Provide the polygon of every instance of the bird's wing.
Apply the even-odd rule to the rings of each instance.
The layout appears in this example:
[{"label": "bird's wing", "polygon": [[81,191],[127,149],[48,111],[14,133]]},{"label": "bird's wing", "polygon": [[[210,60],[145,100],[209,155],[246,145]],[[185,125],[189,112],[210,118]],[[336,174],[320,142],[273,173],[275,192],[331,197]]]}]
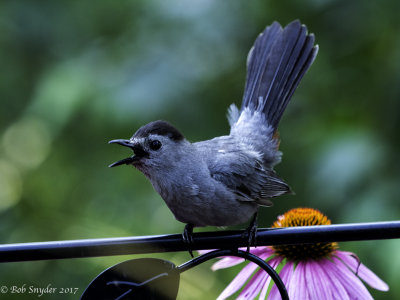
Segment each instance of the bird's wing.
[{"label": "bird's wing", "polygon": [[272,169],[268,169],[264,167],[260,154],[248,148],[246,144],[241,144],[234,140],[229,136],[215,138],[211,142],[209,141],[196,143],[199,149],[206,153],[208,167],[212,178],[222,183],[229,189],[236,194],[239,201],[255,201],[258,205],[269,206],[273,205],[270,198],[291,192],[290,187],[280,178],[276,174]]}]

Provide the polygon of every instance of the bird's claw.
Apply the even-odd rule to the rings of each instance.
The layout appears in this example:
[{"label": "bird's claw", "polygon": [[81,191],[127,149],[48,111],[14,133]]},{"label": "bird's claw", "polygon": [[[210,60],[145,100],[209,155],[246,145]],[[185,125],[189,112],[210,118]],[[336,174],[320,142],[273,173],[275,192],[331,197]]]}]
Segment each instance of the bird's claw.
[{"label": "bird's claw", "polygon": [[257,219],[257,212],[253,217],[251,222],[246,230],[243,232],[242,237],[243,238],[247,238],[248,242],[247,247],[247,252],[249,252],[251,246],[256,247],[257,233],[257,226],[258,228]]},{"label": "bird's claw", "polygon": [[184,243],[188,245],[188,251],[192,258],[194,258],[194,256],[192,250],[192,246],[194,242],[193,239],[193,225],[191,224],[186,224],[186,225],[182,234],[182,238]]}]

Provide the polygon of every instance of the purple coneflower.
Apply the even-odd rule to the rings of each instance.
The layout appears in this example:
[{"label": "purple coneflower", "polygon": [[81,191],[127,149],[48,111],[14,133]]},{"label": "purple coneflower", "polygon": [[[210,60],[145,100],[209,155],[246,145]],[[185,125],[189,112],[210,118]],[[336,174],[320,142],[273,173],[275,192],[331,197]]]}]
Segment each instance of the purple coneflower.
[{"label": "purple coneflower", "polygon": [[[361,280],[368,284],[372,288],[383,291],[388,291],[388,285],[362,264],[354,253],[338,250],[338,243],[316,243],[316,244],[269,246],[250,248],[250,252],[267,261],[275,269],[280,269],[279,275],[287,288],[290,300],[337,299],[373,299]],[[235,293],[245,284],[237,299],[255,299],[258,295],[260,299],[281,299],[279,292],[275,285],[271,285],[271,279],[265,271],[260,269],[256,272],[258,265],[249,262],[239,273],[220,295],[217,299],[225,299]],[[272,227],[287,227],[298,226],[327,225],[331,224],[330,220],[320,212],[311,208],[295,208],[278,217]],[[241,263],[245,259],[233,257],[225,257],[212,266],[213,270],[230,267]],[[254,271],[255,273],[249,281],[248,280]]]}]

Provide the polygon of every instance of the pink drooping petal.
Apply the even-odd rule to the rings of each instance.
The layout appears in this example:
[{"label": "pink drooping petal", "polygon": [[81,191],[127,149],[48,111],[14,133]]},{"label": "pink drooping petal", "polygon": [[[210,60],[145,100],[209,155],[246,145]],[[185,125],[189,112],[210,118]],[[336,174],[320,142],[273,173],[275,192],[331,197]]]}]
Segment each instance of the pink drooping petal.
[{"label": "pink drooping petal", "polygon": [[271,281],[271,277],[269,275],[266,280],[259,296],[259,300],[264,300],[266,296],[267,291]]},{"label": "pink drooping petal", "polygon": [[200,254],[198,255],[201,255],[214,251],[218,249],[208,249],[206,250],[198,250],[196,251]]},{"label": "pink drooping petal", "polygon": [[219,296],[216,300],[220,300],[225,299],[233,294],[241,288],[245,283],[258,266],[258,265],[254,263],[250,263],[244,267],[232,281],[224,290]]},{"label": "pink drooping petal", "polygon": [[343,251],[336,251],[335,254],[345,264],[357,275],[372,288],[383,291],[389,291],[389,286],[383,281],[374,273],[364,265],[360,263],[358,259],[354,253]]},{"label": "pink drooping petal", "polygon": [[243,262],[244,260],[243,258],[237,257],[224,257],[212,265],[211,269],[214,271],[225,268],[231,267]]},{"label": "pink drooping petal", "polygon": [[[226,256],[218,261],[212,265],[211,269],[214,271],[220,269],[231,267],[236,265],[244,261],[244,259],[239,257],[231,256]],[[218,249],[208,249],[206,250],[198,250],[198,253],[201,255],[209,253]]]},{"label": "pink drooping petal", "polygon": [[333,299],[350,300],[349,296],[346,290],[340,281],[337,277],[336,273],[332,272],[330,268],[331,268],[331,262],[327,259],[323,259],[319,261],[319,266],[321,271],[325,274],[325,278],[328,280],[328,284],[329,292],[333,298]]},{"label": "pink drooping petal", "polygon": [[[294,270],[294,266],[293,262],[289,261],[288,261],[283,267],[279,274],[279,275],[287,290],[289,290],[289,282],[291,278],[293,275]],[[268,297],[268,300],[280,300],[281,296],[279,291],[276,285],[274,284],[271,289],[270,293]],[[265,297],[267,292],[268,286],[266,286],[262,291],[260,295],[260,299],[265,299]]]},{"label": "pink drooping petal", "polygon": [[289,299],[294,300],[308,300],[309,298],[305,284],[306,284],[304,276],[304,262],[299,262],[295,268],[293,275],[289,283],[290,288],[288,290]]},{"label": "pink drooping petal", "polygon": [[325,273],[320,266],[319,261],[311,260],[305,263],[305,278],[306,286],[309,296],[310,294],[310,299],[315,299],[334,300],[332,297],[328,280]]},{"label": "pink drooping petal", "polygon": [[311,300],[307,287],[308,284],[306,280],[306,276],[305,275],[307,262],[305,261],[300,261],[297,266],[298,267],[300,267],[301,274],[300,277],[300,285],[299,298],[296,299],[298,300]]},{"label": "pink drooping petal", "polygon": [[268,275],[263,269],[259,269],[251,279],[240,294],[239,295],[237,299],[240,300],[247,300],[254,299],[260,291],[265,283],[267,279]]},{"label": "pink drooping petal", "polygon": [[[257,274],[253,276],[252,280],[247,284],[244,290],[240,294],[238,299],[254,299],[260,291],[261,289],[268,288],[269,282],[270,284],[271,279],[269,275],[265,270],[261,269],[256,273],[260,274],[257,276],[260,276],[258,281],[255,281],[256,278],[255,278]],[[279,257],[275,257],[271,259],[267,262],[274,270],[279,265],[283,258]],[[267,253],[263,253],[260,257],[260,258],[265,260],[266,259],[268,254]],[[256,284],[252,283],[254,282],[258,283]],[[240,297],[243,296],[243,298]]]},{"label": "pink drooping petal", "polygon": [[[259,247],[251,247],[250,249],[250,253],[254,255],[264,259],[269,257],[275,255],[275,251],[270,247],[266,246],[261,246]],[[246,249],[242,249],[240,250],[247,251],[247,249]]]},{"label": "pink drooping petal", "polygon": [[288,293],[289,299],[293,299],[296,297],[297,299],[297,293],[299,289],[299,280],[300,282],[299,275],[300,273],[298,269],[298,266],[296,266],[291,278],[288,285],[290,288],[288,289]]},{"label": "pink drooping petal", "polygon": [[[211,268],[213,271],[234,266],[244,261],[244,259],[239,257],[231,256],[226,256],[220,260],[215,263]],[[266,258],[274,254],[273,250],[269,247],[268,247],[262,246],[264,247],[251,247],[249,252],[257,256]],[[201,250],[200,254],[207,253],[212,251],[214,250]],[[247,248],[238,248],[240,249],[238,250],[247,251]]]},{"label": "pink drooping petal", "polygon": [[337,279],[341,282],[343,286],[346,290],[351,300],[352,299],[373,299],[369,292],[358,277],[346,266],[338,259],[334,257],[332,257],[333,262],[326,260],[326,261],[329,266],[329,271],[336,275]]}]

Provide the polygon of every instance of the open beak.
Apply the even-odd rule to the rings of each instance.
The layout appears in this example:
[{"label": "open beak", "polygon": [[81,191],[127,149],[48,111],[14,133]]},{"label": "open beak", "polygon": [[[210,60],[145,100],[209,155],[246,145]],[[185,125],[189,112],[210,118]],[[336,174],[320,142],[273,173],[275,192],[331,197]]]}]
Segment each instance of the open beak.
[{"label": "open beak", "polygon": [[134,154],[133,156],[120,160],[109,165],[110,168],[113,167],[125,164],[127,165],[140,160],[141,158],[147,154],[143,149],[143,147],[139,144],[135,143],[130,140],[120,139],[115,139],[117,140],[113,140],[109,141],[109,144],[115,143],[129,148],[133,150]]}]

